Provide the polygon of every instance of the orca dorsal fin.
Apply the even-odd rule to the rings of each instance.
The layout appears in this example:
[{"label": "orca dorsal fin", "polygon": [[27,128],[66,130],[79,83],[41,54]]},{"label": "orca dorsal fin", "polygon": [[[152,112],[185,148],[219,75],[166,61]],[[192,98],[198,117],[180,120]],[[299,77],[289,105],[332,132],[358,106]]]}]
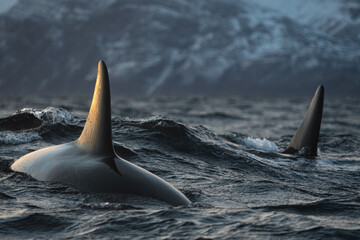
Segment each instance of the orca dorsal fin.
[{"label": "orca dorsal fin", "polygon": [[83,130],[80,137],[78,138],[77,143],[83,148],[87,151],[93,153],[97,154],[114,155],[114,152],[112,138],[111,113],[111,108],[110,89],[108,73],[107,68],[104,61],[100,60],[98,64],[98,71],[94,93],[89,113]]},{"label": "orca dorsal fin", "polygon": [[317,156],[317,146],[322,118],[324,97],[324,86],[320,85],[317,90],[314,96],[307,112],[304,119],[292,138],[284,153],[289,153],[291,154],[299,152],[302,148],[306,147],[306,154],[312,156]]}]

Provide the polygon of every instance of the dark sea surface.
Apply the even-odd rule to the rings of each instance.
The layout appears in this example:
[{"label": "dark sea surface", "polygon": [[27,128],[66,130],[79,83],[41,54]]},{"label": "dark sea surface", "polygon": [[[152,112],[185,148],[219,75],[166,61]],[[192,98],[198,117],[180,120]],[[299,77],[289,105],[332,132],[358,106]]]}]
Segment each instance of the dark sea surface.
[{"label": "dark sea surface", "polygon": [[176,207],[148,198],[115,194],[95,194],[83,193],[63,184],[37,181],[24,174],[13,172],[9,167],[16,159],[34,150],[75,140],[82,131],[91,101],[91,97],[42,98],[38,97],[0,98],[0,238],[60,238],[185,239],[360,239],[360,98],[334,99],[326,96],[317,157],[311,158],[299,155],[281,155],[303,118],[312,98],[226,98],[196,97],[119,98],[113,95],[112,104],[113,135],[116,151],[119,156],[152,172],[169,182],[186,195],[192,202],[191,207]]}]

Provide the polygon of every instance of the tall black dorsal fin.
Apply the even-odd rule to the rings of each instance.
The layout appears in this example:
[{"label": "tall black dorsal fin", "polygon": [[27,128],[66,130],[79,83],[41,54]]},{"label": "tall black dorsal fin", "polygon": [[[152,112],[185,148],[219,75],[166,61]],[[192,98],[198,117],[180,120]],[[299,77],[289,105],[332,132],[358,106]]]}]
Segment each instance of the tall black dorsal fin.
[{"label": "tall black dorsal fin", "polygon": [[306,114],[304,119],[292,138],[284,153],[289,153],[291,154],[296,153],[302,149],[302,148],[307,147],[306,154],[313,156],[317,155],[317,146],[322,118],[324,97],[324,86],[320,85],[317,90],[313,98],[309,108]]},{"label": "tall black dorsal fin", "polygon": [[88,116],[83,130],[81,135],[77,141],[79,145],[83,148],[92,153],[96,153],[110,155],[114,154],[112,138],[111,113],[111,106],[110,89],[108,73],[105,63],[101,60],[98,64],[98,71],[94,93],[92,102]]}]

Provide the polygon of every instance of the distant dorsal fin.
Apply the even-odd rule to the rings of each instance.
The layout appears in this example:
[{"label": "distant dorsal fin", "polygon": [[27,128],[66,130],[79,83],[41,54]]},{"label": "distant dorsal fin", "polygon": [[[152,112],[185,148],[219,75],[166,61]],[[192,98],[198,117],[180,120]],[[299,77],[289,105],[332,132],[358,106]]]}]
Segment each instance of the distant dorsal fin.
[{"label": "distant dorsal fin", "polygon": [[98,64],[98,71],[94,93],[92,102],[88,116],[83,130],[80,137],[78,138],[77,143],[88,152],[102,154],[110,155],[114,155],[114,152],[112,138],[111,113],[111,108],[110,89],[108,73],[105,63],[101,60]]},{"label": "distant dorsal fin", "polygon": [[302,149],[302,148],[307,147],[307,154],[313,156],[317,155],[317,146],[322,118],[324,97],[324,86],[320,85],[317,90],[313,98],[309,108],[306,114],[304,119],[292,138],[284,153],[289,153],[291,154],[296,153]]}]

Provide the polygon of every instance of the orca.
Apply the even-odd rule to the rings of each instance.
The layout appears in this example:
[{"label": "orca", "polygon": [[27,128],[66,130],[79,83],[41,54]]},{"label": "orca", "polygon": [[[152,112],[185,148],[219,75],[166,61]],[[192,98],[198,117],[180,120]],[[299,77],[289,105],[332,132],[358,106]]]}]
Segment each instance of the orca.
[{"label": "orca", "polygon": [[25,173],[40,181],[46,181],[59,182],[73,187],[81,191],[98,193],[105,192],[109,192],[138,195],[150,197],[170,204],[176,206],[188,206],[191,202],[177,189],[159,177],[142,168],[123,159],[116,154],[113,146],[111,120],[111,112],[110,89],[108,73],[105,63],[101,60],[98,64],[98,71],[94,93],[89,113],[83,130],[79,138],[75,141],[38,150],[30,153],[18,159],[10,166],[13,171]]},{"label": "orca", "polygon": [[321,122],[323,113],[324,97],[324,85],[319,85],[312,100],[304,119],[296,131],[289,143],[287,147],[283,153],[288,154],[297,154],[300,150],[305,149],[305,155],[310,156],[317,156],[317,147],[320,130]]}]

